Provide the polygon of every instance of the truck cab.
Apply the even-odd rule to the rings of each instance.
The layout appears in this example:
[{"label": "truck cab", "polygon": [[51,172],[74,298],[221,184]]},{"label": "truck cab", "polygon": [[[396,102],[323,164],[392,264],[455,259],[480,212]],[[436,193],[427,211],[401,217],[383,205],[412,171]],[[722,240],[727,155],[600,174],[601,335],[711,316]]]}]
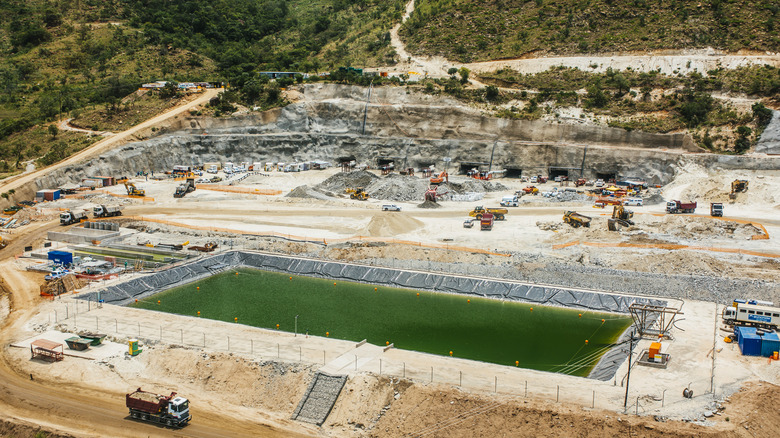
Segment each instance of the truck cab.
[{"label": "truck cab", "polygon": [[499,204],[504,207],[512,206],[513,207],[517,207],[519,204],[519,200],[517,196],[504,196]]},{"label": "truck cab", "polygon": [[189,421],[191,417],[189,411],[189,402],[186,398],[176,396],[168,405],[168,414],[172,417],[177,419],[180,425]]},{"label": "truck cab", "polygon": [[712,217],[722,217],[723,215],[723,204],[721,203],[711,203],[710,206],[710,213]]}]

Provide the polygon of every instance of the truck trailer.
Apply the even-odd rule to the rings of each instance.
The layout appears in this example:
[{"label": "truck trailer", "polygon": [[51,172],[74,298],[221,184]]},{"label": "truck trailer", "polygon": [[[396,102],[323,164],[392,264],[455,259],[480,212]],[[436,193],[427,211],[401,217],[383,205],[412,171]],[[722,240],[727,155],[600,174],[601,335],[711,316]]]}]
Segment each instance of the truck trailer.
[{"label": "truck trailer", "polygon": [[494,215],[490,213],[483,213],[480,219],[480,229],[484,231],[491,231],[494,223]]},{"label": "truck trailer", "polygon": [[164,424],[170,427],[182,427],[188,423],[192,417],[189,410],[189,402],[186,398],[177,396],[177,392],[172,392],[170,396],[165,396],[143,391],[139,388],[134,392],[126,395],[126,406],[129,410],[131,418],[145,421]]},{"label": "truck trailer", "polygon": [[99,205],[93,208],[94,217],[99,218],[104,217],[108,217],[121,216],[122,214],[120,206],[113,206]]},{"label": "truck trailer", "polygon": [[74,211],[68,210],[60,214],[60,225],[69,225],[82,222],[88,219],[87,212],[83,211]]},{"label": "truck trailer", "polygon": [[741,325],[763,327],[775,329],[780,328],[780,308],[773,307],[773,303],[764,302],[753,300],[734,300],[733,305],[723,308],[722,317],[727,324],[734,325]]},{"label": "truck trailer", "polygon": [[667,202],[666,211],[668,213],[674,214],[677,213],[694,213],[697,206],[697,202],[688,203],[684,203],[678,200],[677,200]]}]

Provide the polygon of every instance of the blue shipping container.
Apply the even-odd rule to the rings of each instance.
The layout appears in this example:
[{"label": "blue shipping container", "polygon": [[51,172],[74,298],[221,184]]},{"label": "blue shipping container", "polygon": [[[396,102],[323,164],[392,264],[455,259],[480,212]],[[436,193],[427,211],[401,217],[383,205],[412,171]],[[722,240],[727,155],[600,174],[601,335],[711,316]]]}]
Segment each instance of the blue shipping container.
[{"label": "blue shipping container", "polygon": [[780,336],[776,333],[766,333],[762,338],[761,355],[765,357],[771,357],[774,351],[780,352]]},{"label": "blue shipping container", "polygon": [[735,326],[735,334],[737,338],[737,342],[740,343],[742,338],[743,334],[747,333],[751,334],[756,335],[756,328],[754,327]]},{"label": "blue shipping container", "polygon": [[761,337],[755,334],[743,332],[741,340],[739,343],[739,345],[743,355],[748,356],[761,356]]},{"label": "blue shipping container", "polygon": [[48,251],[48,260],[52,261],[56,264],[63,265],[67,266],[73,263],[73,257],[72,253],[67,252],[63,251]]}]

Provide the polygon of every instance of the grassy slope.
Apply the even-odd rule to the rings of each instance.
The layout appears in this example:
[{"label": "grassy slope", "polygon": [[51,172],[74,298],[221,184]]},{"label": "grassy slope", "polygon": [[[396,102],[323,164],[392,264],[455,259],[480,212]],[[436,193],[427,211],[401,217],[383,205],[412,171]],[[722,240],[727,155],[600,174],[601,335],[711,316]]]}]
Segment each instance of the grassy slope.
[{"label": "grassy slope", "polygon": [[467,62],[519,57],[530,52],[538,51],[549,54],[563,54],[661,49],[684,49],[710,47],[733,51],[742,49],[779,51],[780,42],[780,0],[712,0],[690,1],[660,0],[417,0],[417,10],[402,28],[401,35],[411,53],[442,55],[454,61]]}]

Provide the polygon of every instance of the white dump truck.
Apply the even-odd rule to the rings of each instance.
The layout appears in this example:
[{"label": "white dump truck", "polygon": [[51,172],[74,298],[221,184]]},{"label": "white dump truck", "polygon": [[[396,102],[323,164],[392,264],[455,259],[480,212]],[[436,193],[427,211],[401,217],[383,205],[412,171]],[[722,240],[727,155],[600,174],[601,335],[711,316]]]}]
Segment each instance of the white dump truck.
[{"label": "white dump truck", "polygon": [[93,208],[94,217],[99,218],[104,217],[108,217],[121,216],[122,214],[120,206],[113,206],[99,205]]},{"label": "white dump truck", "polygon": [[82,222],[88,219],[87,211],[74,211],[68,210],[60,214],[60,225],[69,225]]}]

